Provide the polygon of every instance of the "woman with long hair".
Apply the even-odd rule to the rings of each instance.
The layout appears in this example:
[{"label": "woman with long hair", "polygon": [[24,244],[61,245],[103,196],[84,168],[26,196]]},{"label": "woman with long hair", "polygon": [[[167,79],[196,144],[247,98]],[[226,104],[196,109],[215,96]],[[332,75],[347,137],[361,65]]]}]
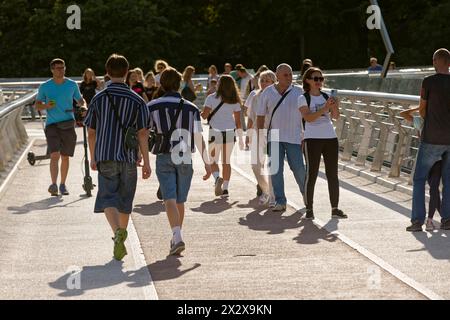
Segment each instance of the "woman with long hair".
[{"label": "woman with long hair", "polygon": [[193,81],[192,78],[195,73],[195,68],[192,66],[187,66],[184,71],[182,75],[181,91],[181,95],[186,99],[191,102],[195,101],[197,97],[196,94],[196,90],[200,90],[199,85],[195,86]]},{"label": "woman with long hair", "polygon": [[338,139],[331,119],[338,119],[340,115],[338,100],[334,97],[330,97],[321,91],[324,80],[323,72],[318,68],[312,67],[307,70],[303,76],[303,86],[305,93],[299,99],[299,105],[303,120],[305,120],[304,126],[304,152],[306,160],[306,171],[305,193],[304,198],[307,210],[306,215],[306,219],[314,219],[313,206],[314,191],[322,155],[324,160],[330,200],[332,209],[332,218],[348,218],[338,207],[339,203],[338,155],[339,149]]},{"label": "woman with long hair", "polygon": [[100,82],[96,77],[94,71],[90,68],[88,68],[84,71],[83,75],[83,79],[79,86],[80,90],[81,93],[87,104],[88,105],[97,92],[101,87],[101,83]]},{"label": "woman with long hair", "polygon": [[[209,133],[209,149],[212,161],[211,167],[215,181],[215,196],[226,196],[230,195],[228,191],[231,174],[231,156],[236,140],[236,130],[238,135],[240,148],[243,149],[244,144],[242,135],[241,114],[241,102],[238,89],[236,83],[232,77],[228,75],[222,75],[219,80],[217,92],[208,96],[205,102],[203,111],[201,115],[203,119],[207,119],[210,126]],[[222,172],[223,178],[221,177],[218,162],[222,153]]]}]

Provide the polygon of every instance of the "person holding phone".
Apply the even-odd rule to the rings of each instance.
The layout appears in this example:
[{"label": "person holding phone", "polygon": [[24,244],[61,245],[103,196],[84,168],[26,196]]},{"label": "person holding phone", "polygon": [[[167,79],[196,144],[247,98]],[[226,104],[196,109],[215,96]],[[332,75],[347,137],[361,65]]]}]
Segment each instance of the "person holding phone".
[{"label": "person holding phone", "polygon": [[338,208],[339,202],[338,156],[339,146],[337,136],[331,119],[338,119],[340,115],[339,110],[339,104],[336,97],[330,97],[321,90],[325,79],[321,70],[317,68],[312,67],[307,70],[303,76],[303,87],[305,92],[299,99],[299,103],[300,111],[304,120],[304,139],[303,143],[306,162],[305,202],[307,211],[306,214],[306,219],[314,219],[313,206],[313,201],[315,185],[319,170],[322,155],[325,163],[325,168],[328,184],[329,194],[332,210],[332,218],[347,218],[343,211]]}]

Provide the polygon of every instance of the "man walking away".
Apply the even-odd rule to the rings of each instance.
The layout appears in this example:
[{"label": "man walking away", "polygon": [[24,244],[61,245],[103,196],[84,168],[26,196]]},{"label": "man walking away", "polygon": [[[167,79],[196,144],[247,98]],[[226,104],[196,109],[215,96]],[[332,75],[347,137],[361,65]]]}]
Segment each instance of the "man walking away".
[{"label": "man walking away", "polygon": [[98,178],[98,192],[94,212],[99,213],[104,212],[114,234],[114,258],[121,261],[127,253],[124,243],[127,237],[127,228],[130,215],[132,211],[137,182],[137,172],[138,150],[130,146],[129,139],[125,139],[125,132],[131,128],[135,128],[137,132],[137,139],[144,163],[142,169],[143,179],[148,179],[151,174],[148,152],[148,132],[147,128],[148,112],[144,100],[137,94],[129,89],[125,82],[125,78],[129,68],[129,63],[123,55],[112,54],[106,62],[106,70],[112,81],[110,85],[94,97],[89,108],[85,123],[88,128],[89,146],[91,157],[91,169],[99,171]]}]

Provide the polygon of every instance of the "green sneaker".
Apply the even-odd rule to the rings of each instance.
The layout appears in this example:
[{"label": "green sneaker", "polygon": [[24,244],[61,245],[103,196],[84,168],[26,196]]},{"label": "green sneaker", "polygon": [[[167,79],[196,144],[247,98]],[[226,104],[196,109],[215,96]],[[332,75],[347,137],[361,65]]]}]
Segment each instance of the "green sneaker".
[{"label": "green sneaker", "polygon": [[127,238],[127,230],[118,228],[115,233],[114,242],[114,258],[117,260],[121,261],[126,254],[127,256],[127,251],[124,243]]}]

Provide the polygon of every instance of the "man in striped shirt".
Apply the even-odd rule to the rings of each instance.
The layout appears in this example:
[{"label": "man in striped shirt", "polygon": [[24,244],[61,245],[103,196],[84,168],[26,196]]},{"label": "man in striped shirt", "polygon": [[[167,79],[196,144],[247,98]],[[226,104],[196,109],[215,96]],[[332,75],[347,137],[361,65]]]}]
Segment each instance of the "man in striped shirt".
[{"label": "man in striped shirt", "polygon": [[112,82],[107,88],[96,95],[92,100],[84,123],[88,127],[89,145],[91,160],[91,168],[99,171],[98,178],[98,192],[94,212],[99,213],[103,211],[114,233],[114,257],[118,260],[122,260],[127,253],[124,243],[127,237],[127,228],[130,215],[132,211],[132,203],[135,195],[137,180],[137,164],[140,160],[136,149],[128,148],[125,143],[125,132],[127,128],[134,127],[137,131],[137,136],[140,152],[144,161],[142,172],[143,179],[148,179],[151,174],[148,152],[148,110],[143,99],[131,90],[124,82],[129,68],[129,64],[125,57],[113,53],[106,62],[106,71],[111,78]]},{"label": "man in striped shirt", "polygon": [[[185,248],[181,232],[185,210],[184,203],[186,202],[193,175],[192,156],[196,146],[201,151],[206,173],[202,180],[207,180],[211,175],[210,162],[203,137],[199,110],[196,106],[188,101],[184,101],[178,91],[180,87],[181,75],[174,68],[167,68],[161,75],[160,81],[161,85],[159,89],[163,96],[148,103],[150,115],[149,127],[154,129],[159,134],[170,136],[170,149],[157,152],[155,147],[151,151],[157,155],[156,164],[156,172],[159,182],[173,236],[170,242],[170,255],[179,255]],[[170,128],[174,122],[174,128]]]}]

